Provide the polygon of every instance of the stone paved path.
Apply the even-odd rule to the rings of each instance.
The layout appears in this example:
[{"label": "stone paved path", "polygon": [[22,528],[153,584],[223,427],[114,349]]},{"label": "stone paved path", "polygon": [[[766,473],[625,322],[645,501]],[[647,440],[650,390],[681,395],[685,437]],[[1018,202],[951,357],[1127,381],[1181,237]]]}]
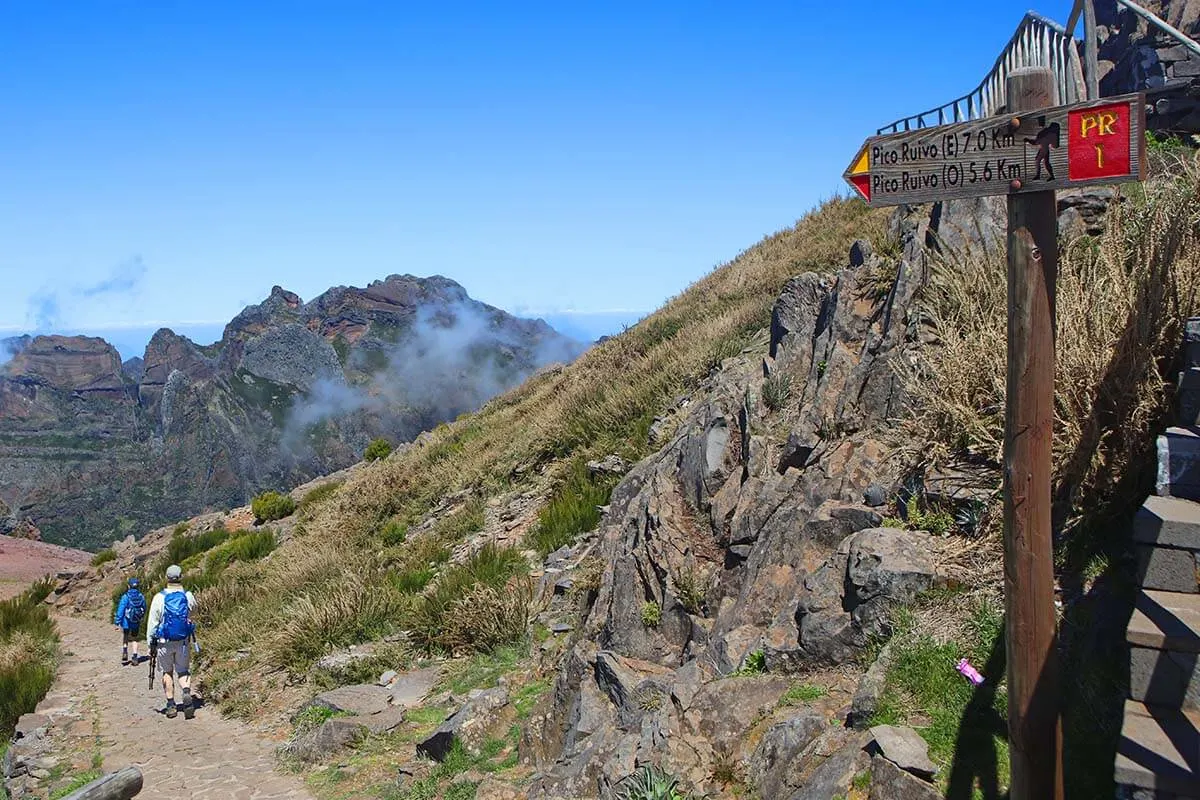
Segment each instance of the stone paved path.
[{"label": "stone paved path", "polygon": [[69,706],[84,717],[72,725],[69,734],[79,748],[91,748],[93,722],[87,718],[86,704],[89,694],[97,700],[104,771],[109,772],[131,765],[141,768],[145,783],[136,800],[313,800],[299,778],[275,771],[274,743],[267,741],[243,723],[221,717],[214,707],[200,707],[191,721],[181,715],[170,720],[158,711],[165,705],[161,689],[147,690],[148,663],[122,668],[119,659],[119,634],[114,627],[93,619],[61,616],[57,618],[65,655],[53,688],[42,705],[49,707]]}]

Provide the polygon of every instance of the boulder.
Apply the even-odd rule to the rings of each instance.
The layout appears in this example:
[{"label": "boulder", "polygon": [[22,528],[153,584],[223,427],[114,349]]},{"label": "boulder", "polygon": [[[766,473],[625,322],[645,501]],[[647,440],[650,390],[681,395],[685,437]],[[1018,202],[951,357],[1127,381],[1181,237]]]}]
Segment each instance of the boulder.
[{"label": "boulder", "polygon": [[373,684],[360,684],[341,687],[319,694],[311,701],[310,705],[326,707],[334,711],[364,716],[380,712],[388,708],[390,700],[390,693],[388,689]]},{"label": "boulder", "polygon": [[443,760],[449,752],[456,738],[470,751],[476,752],[485,739],[488,731],[499,718],[499,712],[508,704],[508,692],[502,686],[488,690],[473,690],[465,703],[429,736],[416,746],[418,754],[439,762]]},{"label": "boulder", "polygon": [[942,800],[942,794],[932,785],[903,770],[887,759],[877,756],[871,760],[871,778],[870,791],[868,800]]},{"label": "boulder", "polygon": [[881,725],[870,728],[873,741],[869,748],[902,769],[924,779],[931,779],[937,771],[936,765],[928,758],[928,744],[912,728],[890,725]]},{"label": "boulder", "polygon": [[788,800],[827,800],[839,796],[846,796],[854,777],[865,769],[869,763],[869,758],[863,749],[863,737],[859,735],[850,739],[839,749],[823,761],[804,781],[801,787],[787,796]]},{"label": "boulder", "polygon": [[872,528],[853,534],[842,541],[834,555],[818,570],[806,579],[797,605],[796,620],[799,636],[794,646],[786,637],[789,631],[786,626],[770,640],[766,649],[769,666],[776,662],[784,664],[800,663],[807,659],[838,665],[851,657],[873,635],[882,633],[886,627],[888,610],[892,604],[911,602],[919,593],[933,586],[936,576],[926,534],[891,528]]},{"label": "boulder", "polygon": [[630,463],[620,456],[615,454],[611,454],[598,461],[589,461],[586,465],[590,475],[594,477],[606,475],[622,475],[629,471]]},{"label": "boulder", "polygon": [[384,710],[370,715],[363,715],[348,717],[349,721],[360,724],[371,733],[376,735],[388,732],[395,729],[406,719],[406,708],[390,706]]},{"label": "boulder", "polygon": [[366,726],[350,718],[332,718],[324,722],[317,728],[299,737],[284,748],[287,754],[302,761],[309,762],[321,761],[344,747],[351,745],[363,737],[368,732]]},{"label": "boulder", "polygon": [[748,776],[762,797],[785,797],[787,792],[800,788],[800,777],[805,763],[800,756],[804,751],[826,727],[827,723],[822,715],[810,710],[805,710],[795,716],[774,725],[767,730],[749,760]]},{"label": "boulder", "polygon": [[391,705],[409,708],[419,705],[435,687],[441,671],[436,666],[424,669],[408,671],[400,674],[389,687],[389,697]]}]

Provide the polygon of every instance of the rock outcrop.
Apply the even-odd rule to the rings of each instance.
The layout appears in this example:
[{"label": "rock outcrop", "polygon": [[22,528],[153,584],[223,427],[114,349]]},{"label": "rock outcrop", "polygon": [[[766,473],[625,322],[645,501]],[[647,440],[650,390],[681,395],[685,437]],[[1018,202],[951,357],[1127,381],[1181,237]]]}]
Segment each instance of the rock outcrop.
[{"label": "rock outcrop", "polygon": [[99,338],[53,336],[4,339],[0,360],[0,501],[11,507],[13,522],[26,519],[52,541],[94,548],[209,509],[240,506],[260,490],[286,488],[357,462],[367,442],[379,435],[401,442],[479,405],[548,363],[570,361],[582,348],[538,320],[522,320],[471,299],[463,288],[449,279],[392,275],[365,288],[335,287],[308,303],[278,286],[263,303],[246,308],[227,326],[220,342],[204,347],[166,329],[156,332],[142,356],[122,363],[116,349]]},{"label": "rock outcrop", "polygon": [[[907,400],[902,377],[922,336],[921,321],[911,303],[926,274],[918,228],[905,228],[909,258],[890,263],[859,246],[850,259],[859,265],[828,274],[805,273],[787,282],[772,312],[769,356],[762,364],[729,358],[685,404],[681,422],[659,452],[632,467],[616,488],[597,532],[599,560],[609,566],[558,673],[552,697],[526,733],[521,752],[538,772],[530,797],[604,797],[643,764],[655,763],[699,791],[713,790],[717,764],[743,764],[764,797],[827,798],[847,791],[850,779],[868,764],[867,735],[780,701],[797,671],[844,663],[888,626],[887,605],[910,600],[937,581],[930,534],[879,526],[900,485],[905,465],[895,455],[891,421],[902,415]],[[886,296],[879,294],[879,274],[896,275]]]}]

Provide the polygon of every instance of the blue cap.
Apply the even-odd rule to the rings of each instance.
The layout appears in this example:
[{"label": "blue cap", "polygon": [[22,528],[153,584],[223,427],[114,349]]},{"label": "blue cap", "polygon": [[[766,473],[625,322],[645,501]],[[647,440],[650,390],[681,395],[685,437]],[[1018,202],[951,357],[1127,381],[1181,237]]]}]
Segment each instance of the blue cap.
[{"label": "blue cap", "polygon": [[132,577],[128,579],[128,583],[129,587],[134,588],[138,587],[139,581],[137,577]]}]

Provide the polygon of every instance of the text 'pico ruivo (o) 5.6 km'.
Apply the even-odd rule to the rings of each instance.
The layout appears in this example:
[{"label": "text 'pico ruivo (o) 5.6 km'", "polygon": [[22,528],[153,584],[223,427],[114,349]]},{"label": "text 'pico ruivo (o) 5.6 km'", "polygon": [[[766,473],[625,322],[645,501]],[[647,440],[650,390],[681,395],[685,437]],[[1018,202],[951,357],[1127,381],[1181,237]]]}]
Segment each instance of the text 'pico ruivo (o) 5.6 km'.
[{"label": "text 'pico ruivo (o) 5.6 km'", "polygon": [[1144,176],[1145,95],[1133,94],[1018,114],[1002,114],[980,120],[926,128],[869,138],[843,176],[870,206],[886,206],[981,196],[1063,189],[1083,185],[1142,180]]}]

